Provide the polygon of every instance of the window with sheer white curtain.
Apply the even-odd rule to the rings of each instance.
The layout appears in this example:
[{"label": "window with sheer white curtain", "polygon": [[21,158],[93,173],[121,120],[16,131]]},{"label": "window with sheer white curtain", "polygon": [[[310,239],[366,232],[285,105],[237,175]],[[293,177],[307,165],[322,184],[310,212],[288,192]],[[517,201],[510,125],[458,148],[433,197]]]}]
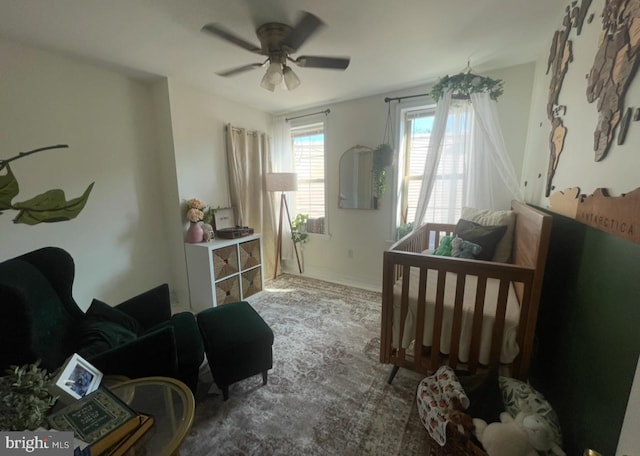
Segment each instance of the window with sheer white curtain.
[{"label": "window with sheer white curtain", "polygon": [[[294,213],[308,214],[307,231],[311,233],[325,234],[327,230],[326,223],[325,160],[325,150],[324,146],[325,128],[324,121],[314,121],[313,123],[299,124],[291,127],[292,152],[294,164],[294,169],[297,174],[298,182],[298,189],[295,193]],[[296,215],[292,214],[292,218]]]},{"label": "window with sheer white curtain", "polygon": [[[424,171],[425,163],[435,116],[435,107],[419,107],[404,111],[402,115],[404,138],[403,160],[404,166],[401,191],[401,211],[402,223],[414,222]],[[459,218],[461,212],[465,181],[465,155],[464,138],[460,131],[448,128],[443,141],[443,149],[437,172],[436,178],[424,219],[437,223],[448,223]],[[469,125],[468,118],[460,121]]]}]

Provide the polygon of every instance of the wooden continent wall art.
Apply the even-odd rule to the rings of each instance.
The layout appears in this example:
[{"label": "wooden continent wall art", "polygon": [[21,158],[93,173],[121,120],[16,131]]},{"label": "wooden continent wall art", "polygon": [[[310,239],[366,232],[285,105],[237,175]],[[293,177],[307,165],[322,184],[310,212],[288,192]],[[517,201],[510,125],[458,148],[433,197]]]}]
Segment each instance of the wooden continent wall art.
[{"label": "wooden continent wall art", "polygon": [[603,28],[600,35],[598,47],[594,62],[588,77],[587,100],[591,103],[597,100],[597,107],[599,118],[594,134],[595,161],[600,161],[606,156],[613,141],[616,128],[620,125],[618,136],[618,143],[623,145],[631,116],[631,108],[623,115],[625,98],[628,88],[636,73],[640,54],[640,0],[607,0],[602,14],[603,20]]},{"label": "wooden continent wall art", "polygon": [[546,111],[547,117],[551,124],[551,132],[549,138],[550,153],[545,195],[549,196],[551,189],[553,177],[563,150],[567,132],[562,116],[566,114],[566,106],[559,105],[559,97],[566,74],[573,59],[572,42],[569,38],[571,29],[575,27],[580,34],[591,0],[583,0],[579,7],[576,1],[566,8],[566,13],[563,19],[563,28],[554,33],[547,65],[547,74],[551,73],[551,77]]},{"label": "wooden continent wall art", "polygon": [[[640,108],[632,116],[633,108],[624,108],[624,101],[628,88],[636,73],[640,56],[640,0],[606,0],[602,15],[603,25],[593,65],[587,77],[587,101],[591,103],[597,101],[598,120],[594,133],[594,141],[595,161],[600,161],[607,155],[615,136],[616,130],[619,126],[617,144],[624,144],[630,120],[640,120]],[[559,97],[568,68],[573,59],[572,42],[569,37],[572,28],[576,28],[579,36],[592,0],[582,0],[579,6],[577,0],[567,6],[562,29],[555,32],[551,46],[547,69],[547,73],[551,72],[551,77],[547,107],[547,116],[551,124],[549,140],[550,152],[545,195],[549,197],[553,188],[552,183],[564,145],[567,133],[563,120],[568,107],[559,105]],[[591,22],[593,14],[587,20]]]},{"label": "wooden continent wall art", "polygon": [[609,196],[608,191],[602,188],[598,189],[590,196],[580,195],[580,188],[574,187],[563,191],[556,192],[549,198],[551,210],[555,212],[577,220],[587,225],[636,243],[640,243],[640,188],[618,197]]}]

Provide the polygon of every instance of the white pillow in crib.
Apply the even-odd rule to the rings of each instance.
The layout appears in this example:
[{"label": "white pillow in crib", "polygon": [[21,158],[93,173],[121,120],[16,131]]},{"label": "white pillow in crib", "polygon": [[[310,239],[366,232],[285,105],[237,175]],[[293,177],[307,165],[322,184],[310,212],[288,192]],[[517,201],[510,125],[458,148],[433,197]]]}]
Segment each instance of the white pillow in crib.
[{"label": "white pillow in crib", "polygon": [[515,226],[516,214],[513,210],[503,210],[495,211],[484,209],[478,209],[467,207],[462,207],[461,218],[462,219],[474,222],[484,226],[501,226],[506,225],[507,229],[501,240],[497,244],[492,261],[506,263],[510,261]]}]

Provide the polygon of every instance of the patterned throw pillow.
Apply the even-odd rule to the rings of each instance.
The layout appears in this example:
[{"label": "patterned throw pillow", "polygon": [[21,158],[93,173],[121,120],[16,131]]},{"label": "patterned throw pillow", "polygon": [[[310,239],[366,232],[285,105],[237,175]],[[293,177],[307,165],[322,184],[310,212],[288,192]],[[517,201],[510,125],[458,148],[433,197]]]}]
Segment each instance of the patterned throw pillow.
[{"label": "patterned throw pillow", "polygon": [[482,249],[476,258],[480,260],[492,261],[496,247],[504,235],[507,229],[507,225],[495,226],[486,226],[464,219],[460,219],[456,225],[454,231],[454,235],[472,243],[480,245]]},{"label": "patterned throw pillow", "polygon": [[462,207],[461,218],[467,220],[486,226],[499,226],[506,225],[507,229],[504,235],[497,245],[494,252],[493,261],[498,262],[509,262],[511,254],[516,218],[516,213],[511,210],[495,210],[479,209],[467,207]]},{"label": "patterned throw pillow", "polygon": [[[534,413],[539,415],[548,424],[552,431],[554,436],[554,442],[560,447],[562,447],[562,436],[558,416],[544,396],[528,384],[519,380],[501,376],[498,378],[505,409],[510,415],[514,417],[521,411]],[[551,455],[555,454],[550,449],[546,454]]]}]

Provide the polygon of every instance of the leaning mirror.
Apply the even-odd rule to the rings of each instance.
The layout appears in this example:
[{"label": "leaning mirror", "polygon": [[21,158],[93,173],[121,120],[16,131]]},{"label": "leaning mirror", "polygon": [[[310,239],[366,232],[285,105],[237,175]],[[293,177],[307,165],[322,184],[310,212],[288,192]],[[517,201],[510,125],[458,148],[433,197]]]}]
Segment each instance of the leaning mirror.
[{"label": "leaning mirror", "polygon": [[375,209],[377,205],[376,202],[373,178],[373,168],[374,150],[368,147],[357,145],[344,152],[340,160],[339,167],[339,207],[347,209]]}]

